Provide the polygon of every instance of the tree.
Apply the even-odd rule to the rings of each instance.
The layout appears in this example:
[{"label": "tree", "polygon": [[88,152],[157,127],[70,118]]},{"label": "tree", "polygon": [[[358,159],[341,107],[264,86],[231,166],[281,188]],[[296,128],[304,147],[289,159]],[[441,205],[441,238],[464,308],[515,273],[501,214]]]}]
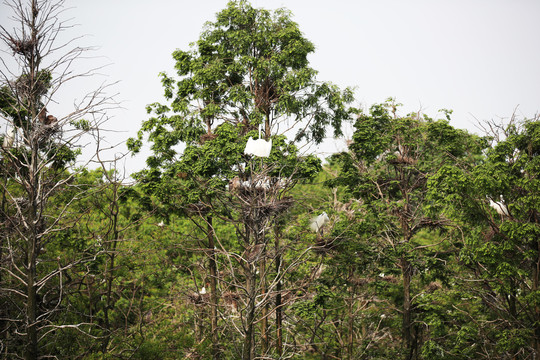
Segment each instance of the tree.
[{"label": "tree", "polygon": [[[9,130],[0,149],[2,173],[2,220],[5,229],[0,244],[2,257],[0,265],[2,295],[9,305],[3,317],[7,323],[2,329],[2,339],[9,342],[4,351],[11,356],[21,356],[22,352],[27,360],[46,355],[41,344],[47,344],[57,329],[68,327],[81,327],[83,324],[56,324],[62,305],[65,279],[62,275],[76,263],[87,260],[82,258],[68,261],[51,253],[47,254],[58,234],[69,225],[62,222],[73,202],[84,193],[79,193],[57,207],[50,207],[50,201],[67,187],[73,177],[73,172],[68,171],[72,166],[79,151],[74,147],[84,134],[93,133],[104,119],[104,111],[115,103],[104,93],[105,85],[88,93],[72,112],[63,116],[49,114],[47,108],[53,111],[53,99],[57,91],[69,81],[78,77],[73,71],[72,64],[88,49],[77,47],[69,50],[70,41],[64,44],[58,43],[59,34],[70,27],[60,17],[65,2],[32,0],[25,4],[18,1],[7,1],[6,5],[12,12],[17,26],[11,31],[0,25],[0,39],[13,55],[14,64],[2,60],[0,96],[0,115]],[[90,119],[81,119],[88,114]],[[94,73],[90,71],[80,76]]]},{"label": "tree", "polygon": [[[261,354],[268,352],[267,327],[269,297],[283,278],[285,269],[278,257],[273,257],[278,272],[271,275],[266,265],[272,224],[280,222],[276,218],[290,205],[285,193],[299,180],[310,178],[320,166],[315,156],[302,156],[295,145],[283,135],[291,130],[296,141],[322,141],[329,124],[339,136],[342,122],[350,117],[347,105],[353,98],[350,90],[340,92],[333,84],[316,82],[316,72],[308,66],[307,56],[314,50],[313,44],[305,39],[287,11],[282,9],[273,12],[253,8],[246,1],[229,2],[226,9],[218,13],[215,22],[207,23],[203,32],[191,51],[177,50],[174,54],[179,81],[161,73],[166,98],[171,101],[170,107],[155,103],[147,108],[156,115],[144,123],[137,139],[130,140],[131,149],[135,151],[142,145],[144,133],[148,133],[153,155],[147,159],[148,169],[136,175],[145,191],[159,199],[166,210],[194,214],[205,235],[210,277],[214,358],[219,353],[217,335],[218,277],[216,248],[230,270],[233,291],[240,294],[243,302],[241,331],[243,339],[242,359],[252,359],[255,355],[255,324],[261,322]],[[215,218],[234,223],[238,239],[231,246],[240,248],[227,248],[215,240],[214,222]],[[248,137],[258,137],[273,143],[270,158],[258,158],[243,154]],[[242,254],[254,253],[254,262],[242,256],[234,256],[235,250]],[[180,155],[177,150],[178,143],[187,146]]]},{"label": "tree", "polygon": [[[355,131],[348,152],[336,156],[342,167],[341,173],[330,185],[344,185],[350,196],[362,200],[365,224],[360,228],[384,261],[380,270],[382,278],[395,272],[394,267],[398,267],[402,282],[402,295],[396,300],[401,302],[403,355],[407,359],[417,358],[420,338],[414,325],[415,319],[412,289],[413,274],[428,257],[441,258],[441,241],[424,241],[423,234],[427,231],[443,231],[449,223],[442,215],[430,210],[431,204],[427,196],[427,184],[429,177],[445,164],[466,161],[480,152],[477,138],[461,130],[452,128],[448,123],[448,119],[435,121],[420,114],[413,114],[403,117],[397,115],[398,105],[390,98],[386,103],[372,106],[369,114],[361,114],[355,124]],[[385,269],[384,262],[391,266]]]},{"label": "tree", "polygon": [[[432,179],[432,199],[445,205],[445,210],[462,229],[465,243],[460,255],[471,280],[466,282],[469,296],[480,304],[479,316],[474,318],[478,336],[470,346],[475,350],[474,358],[513,358],[520,359],[540,357],[539,297],[539,243],[538,186],[540,126],[539,118],[518,121],[514,116],[507,125],[491,121],[482,124],[487,136],[493,143],[487,148],[485,160],[473,168],[457,164],[444,166]],[[468,311],[469,316],[475,316]]]}]

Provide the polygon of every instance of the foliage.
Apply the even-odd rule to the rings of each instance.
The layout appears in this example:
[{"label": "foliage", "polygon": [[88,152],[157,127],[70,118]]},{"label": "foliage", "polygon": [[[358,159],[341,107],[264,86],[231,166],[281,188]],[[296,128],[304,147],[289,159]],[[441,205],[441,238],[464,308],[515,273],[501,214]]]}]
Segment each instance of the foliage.
[{"label": "foliage", "polygon": [[[465,243],[460,255],[470,275],[480,286],[471,286],[477,300],[483,302],[483,312],[489,316],[483,321],[478,321],[480,340],[484,345],[484,353],[476,355],[491,358],[505,358],[509,356],[524,358],[538,351],[539,336],[538,319],[538,272],[537,267],[539,255],[538,240],[538,163],[537,154],[539,121],[535,119],[519,122],[514,118],[507,126],[491,127],[502,129],[503,133],[490,133],[494,139],[501,139],[488,149],[486,159],[476,167],[448,166],[441,168],[430,184],[432,190],[431,199],[445,205],[445,210],[462,226]],[[500,205],[507,210],[507,214],[500,212]]]},{"label": "foliage", "polygon": [[[366,253],[379,254],[370,259],[376,263],[374,275],[393,283],[395,278],[401,278],[402,284],[393,286],[376,286],[377,292],[384,295],[392,305],[403,310],[403,322],[401,334],[403,344],[402,355],[409,359],[417,357],[418,345],[423,341],[417,312],[414,292],[422,292],[425,286],[448,279],[440,267],[451,259],[456,250],[444,243],[449,221],[435,211],[433,205],[427,197],[427,182],[436,171],[447,164],[470,163],[479,156],[481,149],[481,139],[449,126],[448,120],[433,120],[425,115],[413,114],[403,117],[397,115],[398,105],[390,98],[386,103],[372,106],[369,115],[361,114],[355,123],[355,130],[349,152],[336,155],[333,159],[342,166],[338,177],[327,182],[331,186],[343,185],[349,196],[360,200],[363,212],[363,222],[358,225],[362,241],[370,250]],[[424,273],[423,269],[429,269],[429,273],[416,280],[412,277],[414,273]]]},{"label": "foliage", "polygon": [[[314,50],[286,9],[270,11],[233,0],[209,22],[188,51],[175,50],[176,75],[160,74],[167,104],[152,103],[137,138],[127,142],[135,153],[147,141],[153,149],[145,170],[133,175],[137,182],[129,185],[111,163],[103,161],[98,169],[71,166],[79,153],[63,129],[76,129],[77,133],[92,133],[100,123],[94,117],[64,115],[54,127],[44,123],[42,109],[48,105],[63,76],[43,66],[5,80],[0,87],[0,115],[15,131],[0,135],[0,190],[0,354],[6,358],[117,359],[234,359],[275,358],[304,359],[531,359],[540,355],[540,256],[539,227],[540,122],[538,118],[485,124],[483,137],[452,127],[450,110],[442,110],[443,120],[418,113],[399,115],[400,104],[391,99],[363,113],[349,107],[353,93],[319,81],[307,58]],[[301,150],[305,143],[319,144],[329,130],[340,136],[342,123],[357,114],[348,150],[323,161]],[[33,56],[28,39],[5,38],[23,66]],[[273,142],[269,157],[253,156],[244,152],[249,138]],[[329,218],[317,232],[310,229],[310,222],[324,211]],[[48,9],[46,0],[27,13],[29,17]]]}]

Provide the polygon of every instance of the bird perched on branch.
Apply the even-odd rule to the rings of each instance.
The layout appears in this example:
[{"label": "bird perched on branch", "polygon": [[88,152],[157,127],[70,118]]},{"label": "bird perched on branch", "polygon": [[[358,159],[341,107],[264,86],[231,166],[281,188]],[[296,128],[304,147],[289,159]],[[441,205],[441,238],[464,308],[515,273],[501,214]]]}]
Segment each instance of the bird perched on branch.
[{"label": "bird perched on branch", "polygon": [[312,218],[310,223],[310,227],[314,232],[318,232],[323,226],[330,222],[330,220],[326,212],[323,212],[323,213],[316,217]]},{"label": "bird perched on branch", "polygon": [[47,115],[47,110],[45,107],[39,112],[38,116],[38,120],[44,125],[52,125],[56,123],[58,121],[57,118],[52,115]]},{"label": "bird perched on branch", "polygon": [[7,149],[12,147],[13,145],[16,132],[15,128],[12,128],[4,137],[2,146]]},{"label": "bird perched on branch", "polygon": [[272,140],[265,141],[264,139],[260,139],[254,140],[251,136],[247,142],[244,152],[246,154],[252,155],[260,157],[269,157],[271,150],[272,144]]},{"label": "bird perched on branch", "polygon": [[255,140],[251,137],[248,139],[244,153],[250,155],[261,157],[269,157],[271,151],[272,145],[272,141],[271,139],[267,141],[261,138],[261,128],[259,125],[259,139]]},{"label": "bird perched on branch", "polygon": [[496,202],[489,198],[489,205],[496,210],[497,213],[502,216],[509,216],[509,212],[507,207],[504,203],[504,200],[501,194],[500,199],[500,201]]}]

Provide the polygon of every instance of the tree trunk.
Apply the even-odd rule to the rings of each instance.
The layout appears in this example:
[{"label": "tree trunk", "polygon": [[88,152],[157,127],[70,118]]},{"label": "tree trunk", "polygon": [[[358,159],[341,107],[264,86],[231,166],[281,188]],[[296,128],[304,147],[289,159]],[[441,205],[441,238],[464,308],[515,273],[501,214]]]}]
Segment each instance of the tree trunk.
[{"label": "tree trunk", "polygon": [[[33,360],[38,358],[38,337],[36,319],[37,321],[37,296],[35,283],[37,274],[37,254],[41,219],[39,212],[39,182],[38,165],[39,159],[38,154],[39,150],[37,140],[33,133],[33,122],[30,122],[26,134],[31,151],[31,158],[26,187],[30,204],[29,222],[30,226],[30,231],[27,238],[26,260],[27,274],[26,328],[27,338],[25,360]],[[31,103],[31,109],[30,114],[34,120],[37,116],[37,104]],[[35,68],[31,65],[30,70],[31,84],[35,84]],[[33,28],[33,39],[36,36]],[[36,6],[35,0],[31,3]]]},{"label": "tree trunk", "polygon": [[271,127],[269,109],[266,113],[265,122],[265,140],[267,140],[270,138],[271,134]]},{"label": "tree trunk", "polygon": [[[277,284],[276,293],[276,300],[275,298],[276,306],[276,349],[280,359],[283,352],[282,326],[282,300],[281,296],[282,286],[282,280],[279,280]],[[281,264],[280,245],[279,238],[276,233],[275,241],[276,257],[276,273],[278,277],[280,277],[281,271]]]},{"label": "tree trunk", "polygon": [[256,289],[256,275],[254,269],[252,269],[251,264],[246,264],[246,286],[248,294],[248,303],[246,311],[245,335],[244,342],[242,360],[249,360],[253,359],[254,349],[254,329],[255,311]]},{"label": "tree trunk", "polygon": [[[261,353],[263,356],[267,353],[269,345],[268,334],[268,321],[267,317],[268,315],[268,304],[265,304],[262,309],[261,330]],[[266,266],[264,258],[261,258],[259,266],[259,270],[261,293],[261,297],[264,297],[267,291],[265,278]]]},{"label": "tree trunk", "polygon": [[413,350],[412,347],[411,305],[410,289],[411,275],[411,269],[410,262],[402,255],[401,262],[401,267],[403,278],[403,340],[404,348],[407,354],[406,359],[412,359]]},{"label": "tree trunk", "polygon": [[118,215],[119,211],[118,198],[118,185],[114,183],[112,203],[110,205],[111,210],[110,214],[112,222],[112,238],[109,234],[107,241],[112,241],[110,250],[108,254],[110,258],[108,269],[107,268],[105,273],[107,278],[106,300],[104,308],[104,326],[106,334],[102,342],[102,353],[106,355],[111,337],[111,333],[109,311],[113,306],[112,299],[114,276],[116,253],[119,235],[118,226]]},{"label": "tree trunk", "polygon": [[[534,352],[533,359],[540,359],[540,307],[537,303],[535,306],[535,330],[533,344],[533,348]],[[539,289],[540,265],[540,242],[536,241],[534,245],[536,254],[536,261],[533,265],[532,293],[537,292]]]},{"label": "tree trunk", "polygon": [[36,321],[37,317],[37,298],[35,285],[36,273],[36,240],[35,236],[32,236],[28,243],[28,262],[27,285],[27,312],[26,319],[27,345],[25,360],[36,360],[38,357],[38,346]]},{"label": "tree trunk", "polygon": [[211,216],[207,216],[207,225],[208,249],[209,257],[210,279],[211,314],[211,323],[212,345],[212,356],[214,360],[220,358],[218,324],[218,317],[217,308],[218,304],[217,281],[217,270],[214,235],[213,220]]},{"label": "tree trunk", "polygon": [[[352,284],[348,288],[350,296],[348,302],[348,314],[349,318],[348,329],[348,359],[353,360],[354,346],[354,308],[355,292],[355,288]],[[349,270],[349,281],[353,280],[352,279],[354,274],[354,270],[352,265]]]},{"label": "tree trunk", "polygon": [[[29,197],[32,203],[30,216],[31,232],[27,239],[27,254],[26,258],[27,262],[27,284],[26,327],[27,339],[26,348],[27,346],[25,360],[32,360],[38,358],[38,341],[36,321],[37,319],[37,297],[35,284],[37,273],[36,269],[37,261],[37,247],[39,227],[36,193],[37,186],[34,184],[36,172],[30,171],[30,190]],[[35,164],[37,161],[37,156],[33,153],[32,160]],[[35,166],[31,166],[32,170],[35,170]]]}]

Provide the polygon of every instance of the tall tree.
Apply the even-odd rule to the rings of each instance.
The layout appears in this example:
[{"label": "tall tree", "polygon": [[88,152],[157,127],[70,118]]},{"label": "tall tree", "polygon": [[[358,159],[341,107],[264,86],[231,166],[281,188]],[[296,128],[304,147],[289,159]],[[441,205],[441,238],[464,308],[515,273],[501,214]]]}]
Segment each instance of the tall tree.
[{"label": "tall tree", "polygon": [[[91,92],[66,116],[48,114],[48,109],[53,110],[52,100],[56,92],[69,80],[77,77],[72,71],[72,64],[86,49],[78,47],[69,50],[68,44],[58,43],[60,33],[70,27],[59,17],[63,9],[63,1],[43,1],[33,0],[25,3],[18,1],[7,1],[5,5],[11,10],[16,24],[12,31],[0,25],[0,37],[7,51],[13,52],[14,63],[2,60],[0,96],[0,114],[8,129],[0,151],[3,180],[1,185],[3,195],[2,220],[8,231],[3,234],[0,270],[2,274],[0,286],[9,296],[9,313],[2,317],[10,324],[2,329],[2,337],[11,339],[11,346],[4,351],[11,356],[20,356],[24,353],[25,359],[36,359],[43,354],[39,344],[46,344],[54,330],[60,328],[54,321],[61,308],[63,296],[63,273],[75,263],[52,258],[46,252],[55,236],[63,227],[62,220],[76,197],[69,199],[59,208],[49,207],[49,200],[67,186],[72,176],[66,171],[73,163],[78,152],[74,147],[81,136],[96,129],[104,118],[98,117],[112,100],[104,95],[103,87]],[[94,119],[80,120],[82,116],[92,112]]]},{"label": "tall tree", "polygon": [[403,355],[406,359],[418,358],[418,338],[414,326],[414,306],[411,292],[414,269],[421,260],[421,253],[437,244],[426,244],[419,235],[422,231],[442,228],[448,222],[438,214],[429,211],[431,202],[427,199],[427,181],[436,170],[447,163],[451,163],[472,157],[479,153],[480,148],[476,143],[477,139],[464,131],[453,128],[448,123],[449,119],[435,121],[420,114],[413,114],[403,117],[397,114],[398,105],[390,98],[386,103],[372,106],[369,114],[361,114],[356,122],[352,142],[349,146],[349,152],[338,155],[337,159],[342,163],[342,170],[337,179],[329,182],[333,185],[340,184],[345,186],[350,195],[362,201],[366,219],[369,225],[363,227],[369,237],[377,240],[374,244],[383,257],[399,269],[402,282],[402,294],[401,299]]},{"label": "tall tree", "polygon": [[538,118],[519,120],[514,117],[506,124],[487,122],[483,124],[486,134],[492,141],[492,146],[488,147],[486,160],[472,168],[457,164],[443,167],[432,180],[432,199],[446,206],[445,210],[463,230],[465,244],[460,255],[471,280],[468,282],[469,296],[481,304],[481,316],[477,317],[475,323],[479,335],[470,347],[475,350],[474,357],[495,359],[512,358],[518,359],[537,358],[540,354],[540,308],[538,304],[540,258],[539,245],[539,179],[540,122]]},{"label": "tall tree", "polygon": [[[179,50],[173,53],[179,80],[161,73],[166,98],[171,101],[170,107],[156,103],[147,108],[156,115],[144,123],[138,138],[130,141],[131,148],[136,151],[142,144],[144,133],[149,133],[153,154],[147,161],[148,168],[136,175],[143,187],[161,200],[167,211],[193,209],[206,235],[207,254],[209,260],[213,338],[217,342],[217,293],[216,250],[234,264],[235,291],[239,290],[245,303],[242,312],[243,359],[252,359],[256,352],[268,353],[269,340],[266,308],[284,270],[282,266],[270,281],[265,278],[271,275],[266,263],[271,237],[271,228],[275,218],[289,206],[285,194],[297,180],[311,177],[320,166],[315,156],[302,156],[295,145],[283,135],[290,134],[296,140],[322,142],[328,125],[332,125],[335,134],[340,134],[342,121],[350,118],[347,103],[352,100],[352,91],[341,92],[333,85],[316,81],[316,71],[309,67],[307,57],[314,49],[313,44],[304,37],[288,11],[281,9],[272,12],[254,8],[245,1],[233,1],[218,14],[215,22],[208,23],[191,51]],[[239,251],[250,258],[231,256],[235,250],[217,243],[212,222],[216,217],[236,225]],[[243,153],[249,137],[271,142],[271,153],[267,159]],[[254,344],[255,324],[261,322],[261,344]],[[186,145],[182,153],[177,151],[179,143]],[[214,358],[219,353],[215,347]]]}]

